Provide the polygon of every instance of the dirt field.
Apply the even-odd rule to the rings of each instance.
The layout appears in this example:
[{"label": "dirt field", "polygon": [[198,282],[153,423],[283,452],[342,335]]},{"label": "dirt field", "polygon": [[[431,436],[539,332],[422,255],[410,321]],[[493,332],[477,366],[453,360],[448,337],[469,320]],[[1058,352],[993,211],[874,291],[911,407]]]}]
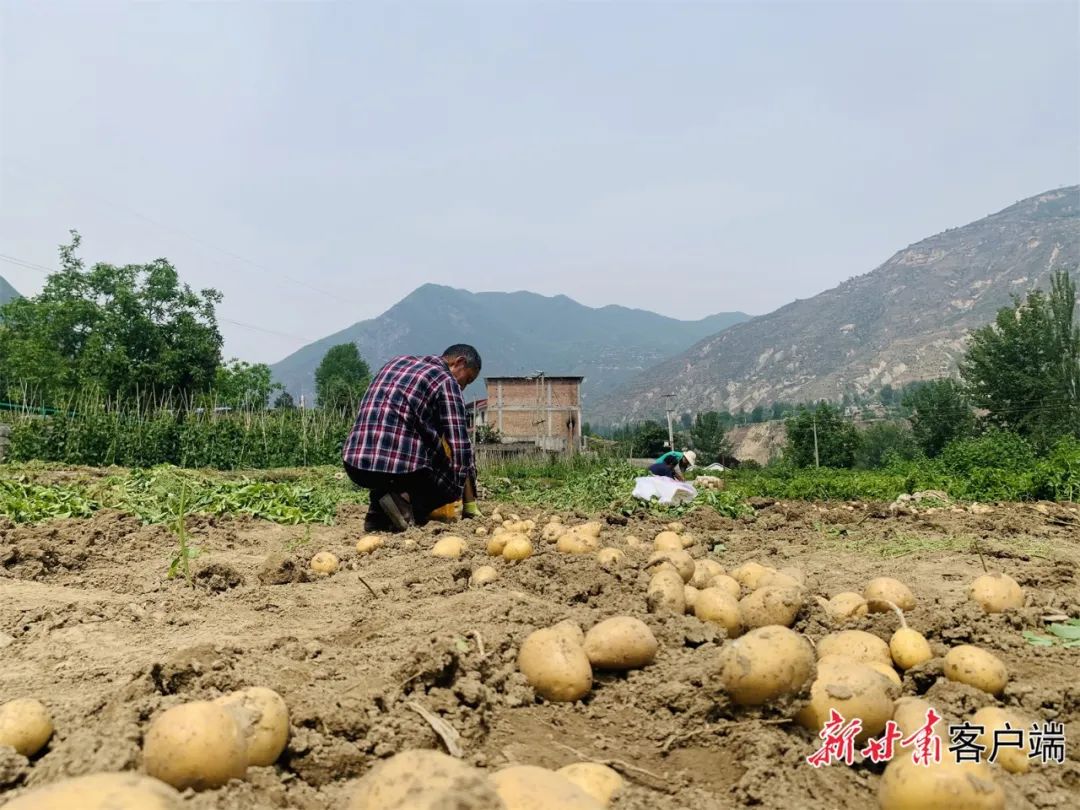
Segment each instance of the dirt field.
[{"label": "dirt field", "polygon": [[[362,532],[363,508],[343,507],[336,525],[305,530],[256,521],[193,519],[191,529],[203,552],[196,562],[198,588],[163,578],[174,540],[167,530],[115,513],[32,526],[0,526],[0,701],[31,695],[44,701],[54,713],[56,732],[46,750],[32,762],[0,752],[0,800],[62,776],[140,767],[140,741],[152,716],[171,705],[250,685],[266,685],[282,693],[291,710],[292,738],[277,767],[250,769],[247,781],[189,797],[190,807],[223,810],[344,808],[350,782],[381,758],[410,747],[440,748],[440,741],[412,704],[437,713],[462,735],[466,760],[489,769],[511,762],[556,767],[581,759],[612,761],[629,781],[615,808],[873,808],[881,766],[811,768],[802,759],[818,746],[811,734],[770,713],[734,711],[716,688],[712,672],[724,634],[694,618],[648,615],[644,564],[652,547],[626,548],[629,533],[649,541],[662,524],[652,520],[607,525],[603,543],[627,550],[627,566],[606,573],[591,556],[569,557],[538,541],[536,556],[516,564],[487,557],[480,537],[462,560],[433,559],[427,552],[439,531],[471,535],[475,522],[393,536],[373,555],[359,558],[353,547]],[[1032,647],[1020,635],[1025,628],[1042,632],[1044,613],[1080,614],[1080,522],[1075,508],[1049,505],[996,507],[984,514],[945,510],[897,516],[880,506],[824,507],[761,502],[754,518],[735,521],[699,511],[684,521],[700,541],[691,554],[710,554],[727,567],[749,559],[806,570],[815,595],[861,589],[872,576],[893,575],[910,584],[919,602],[908,618],[941,655],[948,645],[971,642],[993,650],[1008,664],[1011,678],[1001,703],[1066,724],[1068,761],[1020,777],[997,772],[1012,808],[1080,808],[1080,649]],[[515,667],[516,646],[532,630],[569,617],[587,628],[606,616],[624,613],[644,618],[662,644],[656,663],[625,675],[599,675],[588,699],[572,705],[539,702]],[[965,600],[965,585],[984,570],[971,540],[979,537],[988,568],[1008,572],[1026,588],[1029,608],[987,617]],[[906,677],[905,694],[924,693],[954,721],[995,699],[940,677],[940,658]],[[313,553],[323,548],[340,555],[343,569],[329,578],[296,581]],[[832,629],[812,598],[794,626],[816,640]],[[848,625],[888,638],[896,627],[895,616],[877,613]],[[470,570],[488,562],[500,569],[500,579],[480,591],[467,588]],[[567,523],[590,516],[563,515]]]}]

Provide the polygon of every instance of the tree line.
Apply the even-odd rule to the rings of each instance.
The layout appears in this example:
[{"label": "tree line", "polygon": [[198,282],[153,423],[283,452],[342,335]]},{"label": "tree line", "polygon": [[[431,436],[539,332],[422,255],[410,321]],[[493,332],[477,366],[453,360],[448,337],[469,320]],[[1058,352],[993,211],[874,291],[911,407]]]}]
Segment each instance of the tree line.
[{"label": "tree line", "polygon": [[[39,295],[16,299],[0,307],[0,395],[6,402],[60,410],[91,397],[115,407],[125,406],[144,411],[157,407],[254,411],[295,408],[293,397],[272,376],[269,365],[224,358],[216,311],[224,296],[215,289],[192,290],[167,259],[120,266],[98,262],[88,269],[78,253],[82,237],[72,230],[70,243],[60,247],[60,270],[49,275]],[[354,343],[331,346],[315,373],[315,403],[319,408],[337,411],[353,410],[370,382],[372,373]]]}]

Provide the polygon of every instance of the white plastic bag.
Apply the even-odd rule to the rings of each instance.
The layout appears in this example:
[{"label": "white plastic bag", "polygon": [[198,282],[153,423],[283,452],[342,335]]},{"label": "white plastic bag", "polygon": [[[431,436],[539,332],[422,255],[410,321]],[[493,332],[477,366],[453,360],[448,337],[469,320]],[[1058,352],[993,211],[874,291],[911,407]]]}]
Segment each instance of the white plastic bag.
[{"label": "white plastic bag", "polygon": [[677,504],[689,501],[695,498],[697,494],[696,489],[688,483],[662,476],[637,477],[632,495],[637,498],[648,501],[657,498],[661,504]]}]

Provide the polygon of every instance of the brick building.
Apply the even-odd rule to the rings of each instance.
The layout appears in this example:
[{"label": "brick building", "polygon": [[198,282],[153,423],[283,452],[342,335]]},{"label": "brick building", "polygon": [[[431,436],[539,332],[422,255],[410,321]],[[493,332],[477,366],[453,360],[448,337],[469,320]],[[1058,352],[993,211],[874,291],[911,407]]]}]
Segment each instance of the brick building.
[{"label": "brick building", "polygon": [[498,430],[504,442],[531,442],[542,449],[571,453],[579,452],[582,443],[580,387],[584,377],[535,375],[530,377],[485,377],[488,397],[471,403],[468,407],[469,417],[474,427],[485,425]]}]

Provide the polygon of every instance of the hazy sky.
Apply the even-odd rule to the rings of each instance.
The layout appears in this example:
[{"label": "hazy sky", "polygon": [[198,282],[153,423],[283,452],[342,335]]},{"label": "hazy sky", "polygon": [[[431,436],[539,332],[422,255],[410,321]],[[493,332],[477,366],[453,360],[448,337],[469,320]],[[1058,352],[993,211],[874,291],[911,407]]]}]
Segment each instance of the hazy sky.
[{"label": "hazy sky", "polygon": [[[85,258],[120,263],[169,257],[191,285],[222,290],[221,317],[285,334],[273,336],[225,321],[226,355],[274,362],[307,341],[378,314],[422,283],[567,295],[589,305],[617,303],[690,319],[735,308],[759,314],[869,270],[909,243],[1000,209],[1021,198],[1080,180],[1080,26],[1077,3],[558,2],[50,3],[37,0],[0,0],[0,254],[51,267],[70,227],[82,231]],[[0,273],[25,294],[38,290],[44,275],[0,261]]]}]

